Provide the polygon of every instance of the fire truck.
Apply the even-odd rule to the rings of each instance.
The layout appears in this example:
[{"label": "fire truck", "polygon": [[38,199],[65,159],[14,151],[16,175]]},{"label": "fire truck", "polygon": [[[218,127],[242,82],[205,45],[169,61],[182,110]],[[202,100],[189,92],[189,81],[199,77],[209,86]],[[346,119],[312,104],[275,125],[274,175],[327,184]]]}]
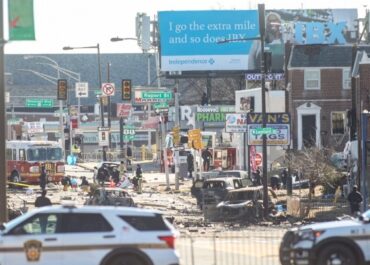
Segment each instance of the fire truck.
[{"label": "fire truck", "polygon": [[64,176],[65,172],[65,166],[62,146],[58,142],[50,141],[31,141],[14,140],[6,142],[7,177],[9,181],[15,183],[19,182],[32,183],[38,183],[41,172],[41,165],[45,163],[45,167],[48,177],[48,181],[56,183],[60,181]]}]

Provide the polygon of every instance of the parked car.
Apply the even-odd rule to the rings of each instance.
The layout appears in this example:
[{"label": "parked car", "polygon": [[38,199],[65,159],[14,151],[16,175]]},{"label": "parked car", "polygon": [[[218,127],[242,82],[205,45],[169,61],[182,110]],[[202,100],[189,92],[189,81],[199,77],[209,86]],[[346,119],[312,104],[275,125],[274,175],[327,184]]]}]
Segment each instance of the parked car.
[{"label": "parked car", "polygon": [[[220,217],[225,221],[232,221],[236,220],[241,221],[253,221],[263,216],[263,186],[257,186],[255,187],[247,187],[235,190],[229,191],[224,200],[217,205],[218,212]],[[272,189],[268,189],[269,208],[273,208],[277,201],[277,197]]]},{"label": "parked car", "polygon": [[0,226],[0,265],[21,265],[34,263],[39,265],[62,264],[100,265],[136,264],[141,265],[179,265],[179,257],[174,248],[175,240],[178,233],[170,223],[158,211],[128,207],[98,206],[90,206],[77,207],[71,206],[50,206],[38,208],[23,215],[5,224]]}]

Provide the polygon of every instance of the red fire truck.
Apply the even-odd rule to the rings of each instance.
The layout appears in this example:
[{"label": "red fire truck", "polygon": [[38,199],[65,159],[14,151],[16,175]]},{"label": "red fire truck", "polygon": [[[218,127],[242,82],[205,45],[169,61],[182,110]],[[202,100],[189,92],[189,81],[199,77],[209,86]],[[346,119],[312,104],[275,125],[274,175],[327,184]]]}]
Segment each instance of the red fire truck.
[{"label": "red fire truck", "polygon": [[62,146],[58,142],[48,141],[31,141],[14,140],[6,142],[7,178],[12,182],[16,182],[35,183],[39,182],[39,178],[41,173],[41,166],[44,162],[48,178],[48,181],[58,183],[64,176],[65,170],[65,166]]}]

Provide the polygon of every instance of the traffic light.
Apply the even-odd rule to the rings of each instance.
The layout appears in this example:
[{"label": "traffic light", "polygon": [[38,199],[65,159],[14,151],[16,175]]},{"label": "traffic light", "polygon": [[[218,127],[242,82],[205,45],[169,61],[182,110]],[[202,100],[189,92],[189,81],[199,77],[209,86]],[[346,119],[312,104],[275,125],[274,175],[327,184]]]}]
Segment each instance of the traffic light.
[{"label": "traffic light", "polygon": [[65,79],[58,79],[57,84],[57,99],[60,100],[67,100],[67,90],[68,92],[67,80]]},{"label": "traffic light", "polygon": [[123,80],[122,81],[122,100],[131,100],[131,92],[132,88],[131,84],[131,80],[125,79]]}]

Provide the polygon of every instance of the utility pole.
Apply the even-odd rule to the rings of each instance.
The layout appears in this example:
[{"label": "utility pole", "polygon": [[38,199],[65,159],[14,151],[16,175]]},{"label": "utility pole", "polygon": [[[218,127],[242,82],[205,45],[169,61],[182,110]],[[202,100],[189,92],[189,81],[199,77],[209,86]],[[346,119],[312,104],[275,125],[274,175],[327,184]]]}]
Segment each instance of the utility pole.
[{"label": "utility pole", "polygon": [[[264,49],[265,29],[265,8],[264,4],[258,4],[259,20],[260,40],[261,54],[261,62],[260,66],[261,70],[261,87],[262,109],[262,128],[266,128],[266,98],[265,75],[265,53]],[[268,197],[267,174],[267,143],[266,134],[263,134],[262,150],[263,164],[262,174],[263,188],[263,196],[264,216],[267,217],[268,215]]]},{"label": "utility pole", "polygon": [[[111,128],[111,101],[110,96],[107,96],[108,108],[108,126],[110,130]],[[111,65],[108,61],[107,66],[107,83],[110,83],[110,65]],[[111,130],[109,133],[109,142],[108,146],[110,150],[111,147]]]},{"label": "utility pole", "polygon": [[170,184],[168,166],[167,150],[166,145],[166,131],[164,121],[164,117],[163,113],[160,114],[161,122],[162,140],[162,144],[163,156],[164,162],[163,160],[165,172],[166,178],[166,190],[169,191],[170,189]]},{"label": "utility pole", "polygon": [[[5,46],[3,27],[3,18],[1,18],[0,33],[0,119],[4,122],[0,122],[0,131],[1,135],[3,135],[0,139],[0,173],[3,177],[0,177],[0,223],[7,222],[8,220],[7,200],[6,193],[7,182],[6,175],[6,158],[5,154],[6,144],[6,124],[7,118],[6,120],[5,103],[5,95],[4,72],[4,44]],[[0,14],[3,14],[3,2],[4,1],[0,0]]]},{"label": "utility pole", "polygon": [[[174,93],[175,99],[175,127],[178,128],[180,127],[179,116],[179,93],[178,95],[179,82],[177,78],[176,80],[176,84]],[[175,148],[175,190],[179,190],[179,180],[180,176],[179,167],[179,151],[177,147],[173,147]]]}]

